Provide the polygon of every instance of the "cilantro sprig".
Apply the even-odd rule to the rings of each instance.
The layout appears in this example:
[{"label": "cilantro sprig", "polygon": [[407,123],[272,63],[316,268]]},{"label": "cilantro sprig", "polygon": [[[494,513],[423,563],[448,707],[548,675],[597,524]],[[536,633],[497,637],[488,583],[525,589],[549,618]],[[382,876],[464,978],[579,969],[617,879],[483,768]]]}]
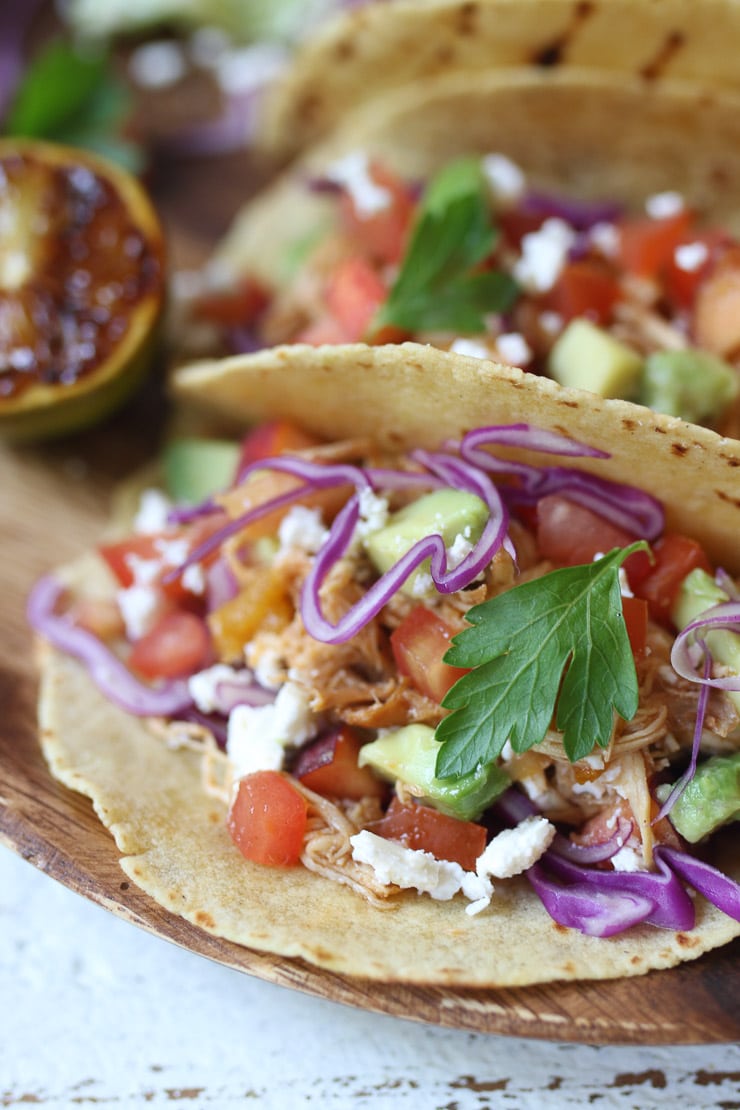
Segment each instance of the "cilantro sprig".
[{"label": "cilantro sprig", "polygon": [[485,330],[484,315],[507,310],[517,296],[518,287],[510,275],[497,271],[475,271],[490,254],[497,238],[479,159],[467,158],[450,163],[429,184],[398,276],[375,321],[377,327],[392,325],[411,332],[440,330],[462,333],[478,333]]},{"label": "cilantro sprig", "polygon": [[435,771],[440,778],[464,776],[478,766],[493,763],[508,739],[515,753],[523,753],[543,740],[555,714],[556,728],[562,732],[564,749],[571,762],[585,757],[597,746],[606,747],[612,734],[614,713],[629,721],[638,708],[638,685],[633,656],[622,612],[619,567],[633,551],[648,548],[643,540],[623,549],[616,549],[593,563],[557,570],[511,589],[469,611],[466,618],[472,626],[456,636],[444,660],[455,667],[474,668],[453,686],[441,704],[452,711],[437,727],[436,738],[442,742]]}]

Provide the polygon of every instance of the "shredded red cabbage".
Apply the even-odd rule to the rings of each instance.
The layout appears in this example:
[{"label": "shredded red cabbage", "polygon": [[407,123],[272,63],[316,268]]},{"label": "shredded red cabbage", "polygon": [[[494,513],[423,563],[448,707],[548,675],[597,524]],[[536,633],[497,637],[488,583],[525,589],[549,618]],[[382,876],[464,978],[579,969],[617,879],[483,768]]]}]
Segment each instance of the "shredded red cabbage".
[{"label": "shredded red cabbage", "polygon": [[[709,687],[705,682],[701,688],[697,702],[697,709],[692,744],[691,758],[687,769],[675,784],[662,806],[653,823],[667,816],[686,787],[693,778],[696,770],[700,748],[702,734],[709,698]],[[711,676],[712,657],[704,641],[699,642],[704,653],[704,680]]]},{"label": "shredded red cabbage", "polygon": [[528,193],[523,197],[520,207],[524,213],[546,218],[551,217],[562,219],[577,231],[588,231],[598,223],[612,223],[620,219],[623,212],[622,206],[616,202],[575,199],[547,193],[533,191]]},{"label": "shredded red cabbage", "polygon": [[534,864],[526,873],[527,878],[549,914],[554,920],[565,927],[577,929],[587,935],[601,937],[613,936],[647,920],[654,908],[654,903],[648,896],[633,892],[596,889],[588,882],[577,882],[570,885],[564,885],[554,880],[540,864]]},{"label": "shredded red cabbage", "polygon": [[655,860],[662,861],[711,903],[734,920],[740,921],[740,884],[706,862],[679,850],[661,844],[654,851]]},{"label": "shredded red cabbage", "polygon": [[699,676],[696,671],[695,658],[705,653],[701,651],[698,634],[715,629],[725,629],[740,633],[740,601],[732,600],[710,607],[680,632],[674,642],[671,653],[671,665],[678,675],[690,681],[701,683],[705,686],[730,691],[740,691],[740,674],[713,678],[706,675]]},{"label": "shredded red cabbage", "polygon": [[138,680],[118,657],[92,633],[72,623],[68,617],[58,614],[56,610],[65,587],[50,574],[40,579],[30,593],[27,605],[27,618],[32,628],[47,639],[56,648],[76,658],[85,665],[93,681],[107,698],[134,716],[152,716],[175,717],[192,704],[186,680],[175,680],[156,687],[147,686]]}]

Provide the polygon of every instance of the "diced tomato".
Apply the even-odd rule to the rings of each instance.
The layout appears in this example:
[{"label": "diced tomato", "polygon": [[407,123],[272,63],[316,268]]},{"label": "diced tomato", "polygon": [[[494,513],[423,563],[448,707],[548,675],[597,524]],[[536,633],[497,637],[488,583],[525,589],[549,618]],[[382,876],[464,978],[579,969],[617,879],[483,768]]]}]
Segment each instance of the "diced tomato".
[{"label": "diced tomato", "polygon": [[359,800],[365,797],[385,798],[388,792],[387,784],[378,779],[369,767],[358,767],[358,756],[362,743],[356,732],[348,726],[343,725],[320,737],[302,750],[292,772],[308,788],[323,796]]},{"label": "diced tomato", "polygon": [[409,678],[418,691],[439,704],[452,685],[468,671],[454,667],[444,662],[444,656],[448,649],[454,632],[443,620],[430,610],[419,605],[411,611],[391,634],[391,646],[399,672]]},{"label": "diced tomato", "polygon": [[419,804],[404,805],[395,796],[384,817],[372,826],[372,832],[388,839],[399,841],[411,849],[427,851],[438,859],[448,860],[459,863],[465,870],[474,871],[477,859],[485,848],[487,833],[483,826],[446,815],[433,808]]},{"label": "diced tomato", "polygon": [[610,322],[613,309],[621,294],[620,287],[613,273],[602,263],[584,260],[569,263],[563,268],[553,289],[543,300],[544,307],[558,313],[566,323],[576,318],[585,316],[601,326]]},{"label": "diced tomato", "polygon": [[359,257],[352,257],[342,261],[331,275],[326,293],[326,302],[330,313],[339,325],[345,337],[345,342],[357,342],[364,338],[376,313],[387,297],[387,290],[382,280],[369,262]]},{"label": "diced tomato", "polygon": [[402,259],[412,218],[416,205],[410,191],[404,182],[385,167],[371,162],[369,170],[372,180],[389,194],[389,204],[368,214],[358,210],[350,193],[343,193],[341,204],[342,221],[348,235],[368,257],[377,262],[395,264]]},{"label": "diced tomato", "polygon": [[[707,230],[690,234],[675,248],[665,267],[663,274],[664,287],[667,298],[676,309],[690,311],[694,305],[699,288],[715,267],[718,253],[727,241],[727,235],[720,231]],[[679,264],[681,248],[696,248],[698,261],[687,266]]]},{"label": "diced tomato", "polygon": [[327,316],[309,325],[296,335],[294,342],[306,344],[312,346],[336,345],[349,342],[344,330],[337,320]]},{"label": "diced tomato", "polygon": [[671,609],[683,579],[692,569],[701,568],[711,575],[712,569],[704,550],[698,542],[687,536],[676,533],[666,533],[652,548],[654,561],[647,576],[633,587],[635,593],[647,601],[650,614],[654,619],[666,623],[670,623]]},{"label": "diced tomato", "polygon": [[253,773],[241,779],[228,816],[228,829],[234,843],[249,861],[268,866],[287,867],[299,864],[307,823],[307,802],[293,784],[280,772],[267,770]]},{"label": "diced tomato", "polygon": [[285,419],[261,424],[250,430],[243,439],[241,445],[238,473],[250,464],[263,459],[318,446],[321,440]]},{"label": "diced tomato", "polygon": [[204,294],[195,302],[194,313],[198,318],[227,327],[235,327],[252,323],[262,313],[269,303],[270,295],[266,288],[255,278],[247,276],[239,280],[237,284],[231,289]]},{"label": "diced tomato", "polygon": [[636,597],[622,596],[622,608],[627,632],[634,657],[639,658],[645,651],[647,636],[648,614],[648,605],[644,599]]},{"label": "diced tomato", "polygon": [[724,253],[714,269],[698,289],[694,306],[693,332],[697,345],[723,357],[733,357],[740,349],[740,247],[734,247]]},{"label": "diced tomato", "polygon": [[532,233],[541,227],[546,217],[542,214],[526,212],[516,208],[501,211],[497,217],[502,236],[507,245],[518,250],[524,235]]},{"label": "diced tomato", "polygon": [[[539,501],[537,508],[537,541],[540,554],[545,558],[562,565],[576,565],[590,563],[598,553],[605,554],[614,548],[628,546],[637,538],[589,509],[560,495],[549,495]],[[628,580],[633,591],[650,570],[650,557],[647,552],[639,551],[628,557],[624,564]]]},{"label": "diced tomato", "polygon": [[128,658],[128,667],[147,678],[174,678],[186,676],[204,667],[210,660],[212,653],[211,642],[207,627],[203,619],[186,610],[174,610],[164,614],[149,632],[134,643]]},{"label": "diced tomato", "polygon": [[638,277],[648,279],[657,279],[671,260],[677,246],[685,240],[694,218],[689,209],[682,209],[673,215],[660,219],[640,217],[625,220],[620,226],[620,260],[625,270]]}]

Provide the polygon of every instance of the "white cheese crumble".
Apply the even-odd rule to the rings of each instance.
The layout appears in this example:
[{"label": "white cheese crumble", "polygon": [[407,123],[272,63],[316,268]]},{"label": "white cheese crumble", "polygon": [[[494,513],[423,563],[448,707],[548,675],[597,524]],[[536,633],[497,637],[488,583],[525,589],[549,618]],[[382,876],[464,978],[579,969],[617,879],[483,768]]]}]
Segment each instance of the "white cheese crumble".
[{"label": "white cheese crumble", "polygon": [[454,353],[458,353],[465,356],[482,359],[492,359],[492,353],[483,342],[461,337],[454,340],[449,349]]},{"label": "white cheese crumble", "polygon": [[480,164],[494,200],[500,205],[510,205],[517,201],[524,192],[526,185],[526,178],[522,169],[506,156],[498,153],[493,153],[483,157]]},{"label": "white cheese crumble", "polygon": [[649,870],[641,852],[629,846],[623,846],[612,856],[610,860],[615,871],[628,872],[636,872]]},{"label": "white cheese crumble", "polygon": [[125,627],[127,640],[136,641],[148,633],[166,609],[167,602],[161,591],[154,587],[144,584],[134,584],[127,588],[117,591],[116,598]]},{"label": "white cheese crumble", "polygon": [[648,197],[645,202],[645,210],[652,219],[665,219],[676,215],[684,210],[685,204],[683,196],[675,191],[664,191]]},{"label": "white cheese crumble", "polygon": [[218,691],[220,684],[227,683],[231,686],[238,685],[248,689],[252,684],[252,676],[243,670],[238,670],[226,664],[219,663],[194,674],[188,678],[188,690],[196,706],[201,712],[206,713],[218,710],[220,703]]},{"label": "white cheese crumble", "polygon": [[589,230],[588,235],[589,243],[604,257],[610,259],[615,258],[619,252],[620,238],[618,228],[614,224],[606,222],[598,222]]},{"label": "white cheese crumble", "polygon": [[258,683],[268,689],[277,689],[283,684],[285,673],[282,658],[279,652],[249,642],[244,649],[246,663],[251,668]]},{"label": "white cheese crumble", "polygon": [[426,851],[409,848],[397,842],[385,839],[367,830],[363,830],[350,838],[353,859],[371,866],[379,882],[393,884],[405,889],[415,889],[420,893],[427,893],[436,900],[448,900],[461,890],[470,900],[484,898],[491,886],[471,872],[467,872],[456,862],[438,859]]},{"label": "white cheese crumble", "polygon": [[507,878],[520,874],[538,861],[550,845],[555,835],[556,827],[543,816],[533,815],[511,829],[506,829],[494,837],[477,860],[476,871],[479,877]]},{"label": "white cheese crumble", "polygon": [[538,322],[543,331],[552,336],[559,334],[562,330],[564,325],[564,319],[560,314],[554,311],[545,310],[538,316]]},{"label": "white cheese crumble", "polygon": [[533,353],[524,336],[517,332],[500,334],[495,341],[498,353],[503,360],[510,365],[522,367],[528,364],[532,359]]},{"label": "white cheese crumble", "polygon": [[297,505],[292,507],[282,520],[279,526],[278,533],[280,544],[278,555],[284,554],[288,549],[298,549],[310,554],[314,554],[322,547],[328,536],[328,532],[321,519],[320,509]]},{"label": "white cheese crumble", "polygon": [[277,78],[285,68],[288,56],[286,48],[276,43],[256,43],[243,47],[228,49],[215,56],[211,68],[222,90],[228,95],[236,95],[260,88]]},{"label": "white cheese crumble", "polygon": [[175,41],[163,41],[146,42],[134,50],[129,59],[128,68],[133,81],[142,88],[163,88],[175,84],[184,76],[187,67],[185,57],[181,48]]},{"label": "white cheese crumble", "polygon": [[202,566],[198,562],[188,566],[182,574],[181,581],[184,588],[189,592],[195,595],[204,595],[206,588],[206,582],[205,573]]},{"label": "white cheese crumble", "polygon": [[360,217],[369,217],[388,208],[392,201],[392,195],[387,189],[377,184],[371,177],[367,154],[358,151],[349,154],[331,166],[326,176],[331,181],[347,190]]},{"label": "white cheese crumble", "polygon": [[369,536],[385,527],[389,514],[389,504],[388,499],[378,495],[370,487],[361,487],[358,492],[358,505],[359,513],[351,543],[351,549],[353,549]]},{"label": "white cheese crumble", "polygon": [[674,257],[676,266],[683,271],[691,273],[698,271],[702,265],[706,262],[709,256],[709,250],[706,244],[700,241],[697,241],[680,245],[674,250]]},{"label": "white cheese crumble", "polygon": [[460,565],[473,549],[473,545],[468,538],[470,534],[470,527],[465,528],[467,534],[459,533],[455,538],[452,544],[447,549],[447,563],[448,569],[453,569]]},{"label": "white cheese crumble", "polygon": [[527,289],[533,292],[545,292],[552,288],[560,273],[576,237],[572,228],[563,220],[555,218],[546,219],[540,229],[523,236],[521,245],[522,253],[515,263],[513,269],[513,276]]},{"label": "white cheese crumble", "polygon": [[138,509],[133,522],[133,530],[139,534],[151,534],[163,531],[168,525],[168,515],[172,507],[172,502],[161,490],[154,488],[144,489],[141,495]]},{"label": "white cheese crumble", "polygon": [[228,723],[226,751],[238,777],[260,770],[277,770],[282,769],[286,747],[299,745],[314,737],[318,730],[318,719],[310,709],[308,695],[304,688],[293,682],[285,682],[279,691],[273,704],[259,707],[237,706],[230,714]]}]

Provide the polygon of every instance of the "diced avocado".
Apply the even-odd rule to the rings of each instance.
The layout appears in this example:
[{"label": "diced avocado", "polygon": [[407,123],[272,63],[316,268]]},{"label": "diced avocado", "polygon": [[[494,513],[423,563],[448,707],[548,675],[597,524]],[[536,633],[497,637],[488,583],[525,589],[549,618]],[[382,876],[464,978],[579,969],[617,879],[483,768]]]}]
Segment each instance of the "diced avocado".
[{"label": "diced avocado", "polygon": [[[382,574],[389,570],[418,541],[432,534],[441,535],[446,547],[451,547],[459,535],[473,545],[477,542],[488,520],[489,512],[485,503],[475,495],[455,489],[440,489],[420,498],[392,515],[384,527],[368,535],[364,541],[366,550],[376,569]],[[427,559],[404,584],[403,591],[417,597],[424,593],[424,575],[429,575],[429,562]]]},{"label": "diced avocado", "polygon": [[[728,756],[714,756],[699,766],[694,776],[681,793],[669,813],[670,821],[681,836],[691,843],[695,843],[721,826],[740,818],[740,751]],[[659,795],[662,801],[668,796],[672,787],[664,786],[659,789]]]},{"label": "diced avocado", "polygon": [[362,747],[358,761],[362,766],[368,765],[384,778],[404,783],[420,801],[450,816],[465,820],[476,820],[493,801],[509,787],[510,779],[498,765],[481,766],[475,771],[454,779],[438,779],[435,775],[436,762],[441,743],[430,726],[416,724],[388,732]]},{"label": "diced avocado", "polygon": [[172,439],[163,449],[162,464],[167,492],[177,502],[195,505],[229,486],[234,479],[239,457],[239,445],[225,440],[197,438]]},{"label": "diced avocado", "polygon": [[[729,600],[729,596],[706,571],[696,567],[684,578],[672,608],[671,616],[677,628],[682,629],[700,617],[707,609]],[[714,660],[740,675],[740,635],[729,629],[712,629],[703,636]],[[740,713],[740,691],[727,691],[728,695]]]},{"label": "diced avocado", "polygon": [[708,352],[692,349],[654,352],[646,358],[641,385],[640,401],[651,409],[697,423],[708,423],[719,417],[738,394],[740,379],[735,369],[723,360]]},{"label": "diced avocado", "polygon": [[551,348],[548,369],[551,377],[565,387],[588,390],[605,397],[635,398],[639,389],[643,360],[640,354],[588,320],[579,318],[570,322]]}]

